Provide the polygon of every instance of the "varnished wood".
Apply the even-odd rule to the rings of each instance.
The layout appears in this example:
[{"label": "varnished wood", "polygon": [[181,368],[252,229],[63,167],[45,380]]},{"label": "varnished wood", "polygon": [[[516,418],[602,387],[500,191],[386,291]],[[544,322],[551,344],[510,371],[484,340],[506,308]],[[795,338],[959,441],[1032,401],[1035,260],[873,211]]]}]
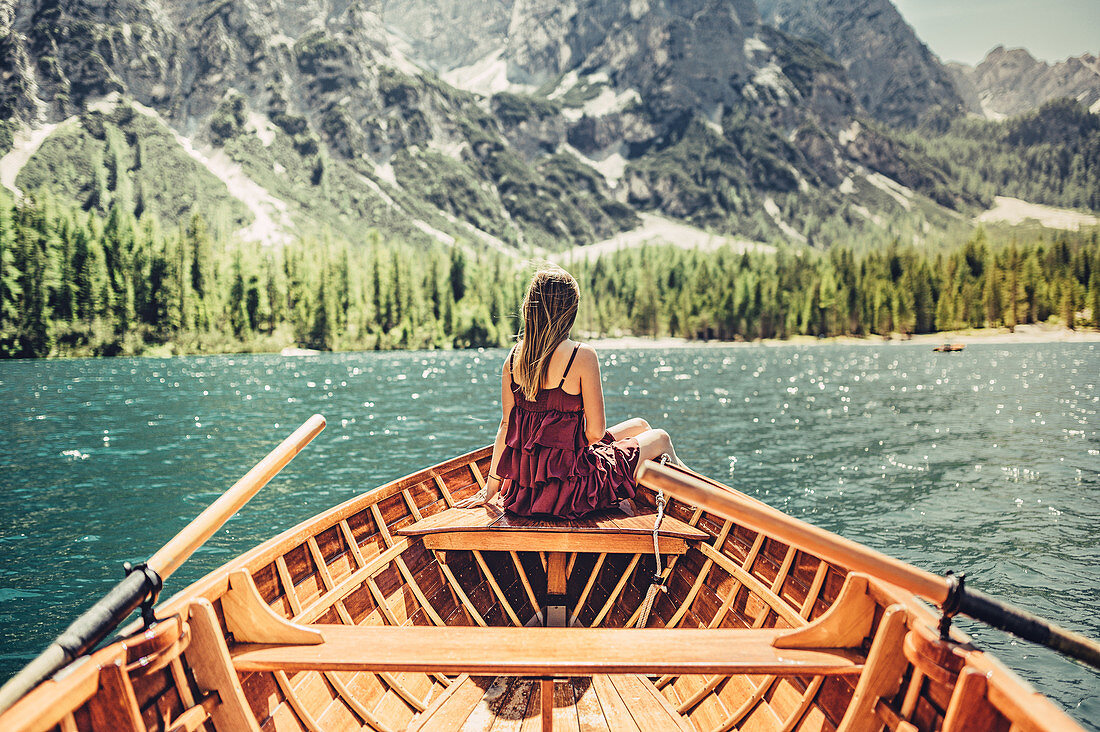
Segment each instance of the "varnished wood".
[{"label": "varnished wood", "polygon": [[770,535],[820,557],[869,574],[940,604],[947,599],[948,583],[944,578],[912,566],[864,546],[791,517],[763,503],[728,489],[720,490],[685,471],[646,460],[639,470],[640,482],[739,523]]},{"label": "varnished wood", "polygon": [[543,615],[541,607],[536,597],[534,590],[529,581],[519,557],[515,551],[509,553],[522,585],[537,619],[539,624],[543,624]]},{"label": "varnished wood", "polygon": [[515,626],[522,626],[523,624],[518,617],[504,593],[497,582],[493,574],[479,551],[473,551],[474,558],[500,603]]},{"label": "varnished wood", "polygon": [[606,558],[607,553],[600,553],[597,558],[584,588],[578,600],[575,608],[570,618],[569,625],[571,626],[575,624],[587,601],[587,599],[595,583],[600,570]]},{"label": "varnished wood", "polygon": [[111,730],[115,732],[145,732],[145,727],[134,691],[121,661],[101,667],[99,675],[99,688],[96,694],[89,700],[88,707],[89,716],[94,729]]},{"label": "varnished wood", "polygon": [[222,597],[222,605],[227,627],[239,642],[299,644],[316,644],[322,642],[320,632],[291,622],[276,614],[261,598],[250,573],[241,568],[229,576],[229,589]]},{"label": "varnished wood", "polygon": [[[547,518],[535,518],[500,512],[486,507],[477,507],[469,509],[451,508],[415,522],[398,530],[398,534],[406,536],[420,536],[452,532],[466,532],[477,529],[496,532],[551,533],[627,534],[651,537],[656,514],[643,514],[629,518],[617,509],[602,513],[570,520]],[[666,515],[662,521],[659,533],[662,537],[672,537],[690,541],[703,541],[710,538],[707,534],[691,525]]]},{"label": "varnished wood", "polygon": [[881,725],[876,716],[872,713],[879,699],[893,696],[899,688],[906,661],[901,649],[907,630],[905,608],[900,604],[889,607],[883,615],[867,658],[865,673],[861,675],[853,696],[837,732],[877,732]]},{"label": "varnished wood", "polygon": [[553,552],[548,554],[547,565],[547,592],[552,595],[564,595],[566,592],[567,578],[567,559],[568,555],[563,552]]},{"label": "varnished wood", "polygon": [[446,560],[446,556],[444,552],[437,552],[436,557],[440,568],[443,573],[445,578],[462,605],[478,625],[484,627],[488,625],[481,614],[472,602],[454,575]]},{"label": "varnished wood", "polygon": [[[538,532],[527,534],[516,531],[455,531],[422,536],[425,547],[435,550],[524,551],[613,553],[634,554],[641,552],[652,552],[652,537],[639,534],[617,534],[581,532]],[[661,537],[659,541],[661,554],[682,554],[687,551],[687,543],[679,537]]]},{"label": "varnished wood", "polygon": [[554,726],[554,691],[555,683],[553,678],[541,678],[539,682],[540,708],[540,727],[542,732],[553,732]]},{"label": "varnished wood", "polygon": [[500,675],[587,675],[595,673],[697,673],[858,674],[862,667],[862,656],[850,650],[793,650],[773,648],[773,643],[784,630],[736,630],[682,629],[653,632],[642,629],[584,629],[572,628],[454,627],[438,629],[428,626],[380,627],[363,628],[333,625],[316,625],[326,640],[323,644],[303,646],[240,644],[231,649],[234,667],[239,671],[306,670],[432,671]]},{"label": "varnished wood", "polygon": [[595,628],[601,624],[622,591],[625,585],[641,558],[641,554],[635,554],[602,607],[591,624],[591,627]]},{"label": "varnished wood", "polygon": [[210,712],[217,730],[240,730],[244,732],[259,732],[259,728],[246,701],[238,676],[234,671],[227,647],[211,603],[204,598],[195,600],[189,606],[188,621],[193,637],[185,655],[199,688],[205,692],[213,692],[219,696],[221,703]]}]

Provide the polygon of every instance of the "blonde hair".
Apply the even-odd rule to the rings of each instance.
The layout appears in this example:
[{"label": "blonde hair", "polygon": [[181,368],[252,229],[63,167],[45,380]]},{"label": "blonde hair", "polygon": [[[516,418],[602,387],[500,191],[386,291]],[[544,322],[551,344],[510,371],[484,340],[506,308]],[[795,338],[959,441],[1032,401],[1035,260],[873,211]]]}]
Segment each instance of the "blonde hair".
[{"label": "blonde hair", "polygon": [[548,370],[551,358],[557,347],[567,338],[576,318],[580,295],[577,281],[567,272],[558,266],[545,266],[538,269],[533,275],[522,305],[523,328],[522,339],[518,345],[512,369],[512,378],[520,387],[528,401],[534,401]]}]

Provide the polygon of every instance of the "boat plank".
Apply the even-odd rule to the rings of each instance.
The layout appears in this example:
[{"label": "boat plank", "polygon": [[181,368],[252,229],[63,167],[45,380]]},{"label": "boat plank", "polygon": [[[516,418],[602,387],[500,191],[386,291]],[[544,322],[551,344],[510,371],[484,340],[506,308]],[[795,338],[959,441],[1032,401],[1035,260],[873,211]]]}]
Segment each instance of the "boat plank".
[{"label": "boat plank", "polygon": [[597,675],[592,677],[592,688],[599,702],[604,716],[610,729],[625,732],[641,732],[629,708],[608,675]]},{"label": "boat plank", "polygon": [[365,670],[528,675],[588,675],[596,673],[683,673],[700,674],[765,673],[810,675],[817,674],[859,674],[863,659],[852,650],[778,649],[771,645],[785,630],[666,630],[659,633],[639,629],[495,628],[462,627],[442,628],[423,626],[361,628],[338,625],[314,625],[326,639],[323,644],[299,646],[240,644],[231,649],[234,667],[241,671]]},{"label": "boat plank", "polygon": [[[506,513],[500,513],[484,506],[472,509],[451,508],[421,519],[394,532],[401,535],[413,536],[480,529],[495,532],[528,532],[618,534],[652,535],[655,513],[651,513],[629,516],[616,509],[593,516],[575,520],[535,518]],[[706,532],[666,514],[659,530],[661,536],[681,538],[687,541],[705,541],[711,538]]]}]

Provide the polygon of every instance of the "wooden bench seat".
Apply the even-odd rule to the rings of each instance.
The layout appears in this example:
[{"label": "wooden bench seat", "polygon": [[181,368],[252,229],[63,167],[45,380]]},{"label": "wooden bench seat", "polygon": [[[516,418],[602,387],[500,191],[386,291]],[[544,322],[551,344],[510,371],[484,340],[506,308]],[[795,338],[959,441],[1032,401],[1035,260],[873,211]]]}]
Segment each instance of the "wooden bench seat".
[{"label": "wooden bench seat", "polygon": [[[635,732],[652,730],[689,729],[683,719],[647,678],[637,675],[599,675],[591,677],[575,677],[549,682],[553,685],[548,693],[542,690],[539,682],[521,677],[472,677],[464,675],[460,677],[430,706],[410,724],[409,731],[429,730],[437,732],[496,729],[499,723],[504,729],[523,730],[541,730],[544,717],[552,729],[609,730]],[[553,702],[546,711],[542,709],[543,695]]]},{"label": "wooden bench seat", "polygon": [[[411,537],[421,536],[427,549],[454,550],[637,553],[653,552],[652,534],[655,518],[653,513],[630,516],[617,509],[601,512],[575,520],[555,519],[539,519],[494,511],[486,508],[466,509],[450,508],[397,530],[397,534]],[[710,540],[709,534],[666,514],[662,521],[659,533],[660,550],[666,554],[681,554],[687,551],[688,542]]]},{"label": "wooden bench seat", "polygon": [[771,629],[651,629],[382,626],[311,625],[322,635],[323,642],[313,645],[236,644],[230,651],[234,667],[239,671],[406,671],[521,676],[588,676],[596,674],[743,674],[814,675],[859,674],[863,666],[863,657],[854,651],[839,649],[780,649],[772,646],[776,638],[791,631]]}]

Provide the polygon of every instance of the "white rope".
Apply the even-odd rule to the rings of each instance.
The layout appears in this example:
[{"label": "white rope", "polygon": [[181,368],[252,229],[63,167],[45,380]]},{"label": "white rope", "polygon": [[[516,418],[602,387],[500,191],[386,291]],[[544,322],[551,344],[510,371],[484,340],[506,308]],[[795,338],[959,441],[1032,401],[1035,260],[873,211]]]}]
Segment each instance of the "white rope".
[{"label": "white rope", "polygon": [[[640,628],[646,627],[648,619],[657,596],[658,591],[667,592],[667,587],[663,584],[661,555],[659,548],[659,530],[664,514],[666,501],[663,491],[658,490],[656,498],[657,513],[652,534],[653,538],[655,561],[655,572],[642,604],[641,610],[635,627]],[[662,454],[659,461],[662,466],[668,463],[670,457],[666,454]]]}]

